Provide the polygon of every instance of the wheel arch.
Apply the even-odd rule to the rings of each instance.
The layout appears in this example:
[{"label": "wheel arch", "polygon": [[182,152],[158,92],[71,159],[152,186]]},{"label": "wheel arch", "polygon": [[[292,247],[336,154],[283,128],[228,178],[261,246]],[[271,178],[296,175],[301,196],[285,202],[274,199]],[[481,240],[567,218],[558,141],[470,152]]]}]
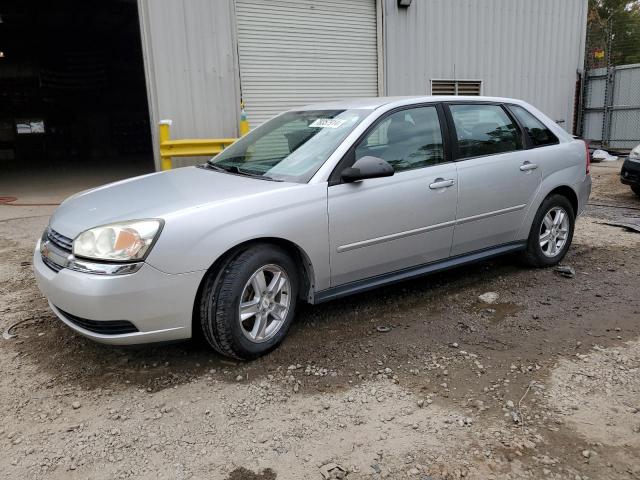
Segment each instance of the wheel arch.
[{"label": "wheel arch", "polygon": [[579,209],[579,205],[578,196],[574,189],[569,186],[565,185],[561,185],[556,187],[552,190],[544,197],[545,199],[554,194],[558,194],[563,196],[567,198],[571,204],[575,215],[577,216]]},{"label": "wheel arch", "polygon": [[516,240],[523,240],[528,238],[533,221],[538,210],[546,198],[554,194],[558,194],[563,196],[568,199],[574,211],[574,215],[577,216],[581,206],[578,194],[574,188],[563,182],[559,182],[551,185],[547,185],[543,184],[536,194],[534,200],[532,201],[524,220],[516,236]]},{"label": "wheel arch", "polygon": [[261,244],[278,246],[284,250],[292,257],[298,268],[298,273],[301,283],[298,296],[303,300],[313,304],[314,298],[315,276],[312,262],[306,252],[297,244],[287,239],[276,237],[260,237],[245,241],[230,248],[218,257],[208,269],[201,280],[194,298],[192,317],[192,335],[195,336],[199,330],[199,317],[200,301],[203,287],[208,276],[213,272],[220,272],[229,261],[234,258],[241,252],[252,246]]}]

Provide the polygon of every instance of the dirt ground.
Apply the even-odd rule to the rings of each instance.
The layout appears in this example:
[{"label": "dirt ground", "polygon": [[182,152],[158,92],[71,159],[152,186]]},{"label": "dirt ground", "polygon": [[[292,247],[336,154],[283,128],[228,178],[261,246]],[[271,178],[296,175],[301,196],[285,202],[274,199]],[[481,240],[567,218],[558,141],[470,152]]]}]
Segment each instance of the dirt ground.
[{"label": "dirt ground", "polygon": [[[120,348],[97,345],[73,333],[56,319],[35,286],[31,262],[32,249],[54,207],[0,207],[0,416],[0,470],[4,478],[103,479],[126,478],[163,479],[268,480],[340,478],[441,479],[640,479],[640,235],[606,223],[626,215],[640,215],[640,200],[618,181],[620,161],[593,166],[594,192],[587,213],[579,219],[573,245],[563,264],[574,267],[576,278],[566,278],[553,271],[523,268],[514,257],[507,257],[313,307],[304,305],[286,342],[270,356],[251,363],[237,363],[220,358],[196,341],[160,347]],[[477,298],[488,291],[500,294],[497,304],[485,304]]]}]

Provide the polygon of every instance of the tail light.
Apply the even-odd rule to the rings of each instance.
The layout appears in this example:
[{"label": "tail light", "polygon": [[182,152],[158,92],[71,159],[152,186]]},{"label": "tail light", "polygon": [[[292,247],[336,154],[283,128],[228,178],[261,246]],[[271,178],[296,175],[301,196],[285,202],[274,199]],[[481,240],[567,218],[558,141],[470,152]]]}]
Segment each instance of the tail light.
[{"label": "tail light", "polygon": [[590,174],[591,155],[589,149],[589,145],[587,140],[583,140],[584,144],[585,144],[586,156],[586,175]]}]

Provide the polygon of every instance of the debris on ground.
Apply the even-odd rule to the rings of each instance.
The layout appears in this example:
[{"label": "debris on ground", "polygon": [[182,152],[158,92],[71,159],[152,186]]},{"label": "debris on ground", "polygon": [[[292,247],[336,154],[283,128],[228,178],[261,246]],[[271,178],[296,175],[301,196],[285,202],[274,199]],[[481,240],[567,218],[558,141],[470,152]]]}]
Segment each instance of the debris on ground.
[{"label": "debris on ground", "polygon": [[623,219],[606,222],[607,225],[610,225],[624,228],[628,231],[638,233],[640,233],[640,217],[626,217]]},{"label": "debris on ground", "polygon": [[375,329],[379,332],[382,333],[386,333],[391,331],[391,327],[387,326],[379,326]]},{"label": "debris on ground", "polygon": [[243,467],[240,467],[233,470],[225,480],[275,480],[277,477],[277,475],[272,469],[268,468],[264,470],[260,473],[255,473],[252,471]]},{"label": "debris on ground", "polygon": [[7,331],[2,332],[3,339],[8,340],[9,340],[16,337],[18,335],[12,334],[10,334],[7,329]]},{"label": "debris on ground", "polygon": [[595,162],[610,161],[614,161],[618,160],[618,157],[610,154],[610,153],[606,151],[601,149],[598,149],[593,152],[592,156],[592,160]]},{"label": "debris on ground", "polygon": [[574,278],[576,275],[575,269],[570,266],[563,266],[561,265],[554,268],[554,271],[560,275],[566,278]]},{"label": "debris on ground", "polygon": [[18,336],[16,333],[12,333],[12,329],[13,330],[18,326],[22,324],[35,319],[34,317],[31,317],[24,319],[15,323],[10,326],[4,331],[2,335],[4,340],[9,340],[14,338]]},{"label": "debris on ground", "polygon": [[486,292],[478,297],[479,300],[485,303],[489,304],[493,304],[497,302],[499,298],[499,294],[495,292]]},{"label": "debris on ground", "polygon": [[320,467],[320,472],[324,480],[342,479],[346,477],[347,472],[344,468],[339,465],[335,463],[328,463]]},{"label": "debris on ground", "polygon": [[511,411],[510,414],[513,422],[517,424],[521,422],[521,417],[519,413],[515,411]]}]

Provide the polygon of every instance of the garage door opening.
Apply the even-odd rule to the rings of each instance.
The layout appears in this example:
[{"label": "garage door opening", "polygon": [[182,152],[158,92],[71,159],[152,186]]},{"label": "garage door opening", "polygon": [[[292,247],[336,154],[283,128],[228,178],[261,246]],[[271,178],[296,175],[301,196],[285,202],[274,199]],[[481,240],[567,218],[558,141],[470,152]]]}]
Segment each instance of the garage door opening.
[{"label": "garage door opening", "polygon": [[53,2],[41,0],[14,0],[1,2],[0,12],[0,170],[17,179],[25,178],[24,172],[43,172],[57,176],[81,172],[100,175],[106,181],[153,170],[153,158],[137,6],[135,0],[93,0]]}]

